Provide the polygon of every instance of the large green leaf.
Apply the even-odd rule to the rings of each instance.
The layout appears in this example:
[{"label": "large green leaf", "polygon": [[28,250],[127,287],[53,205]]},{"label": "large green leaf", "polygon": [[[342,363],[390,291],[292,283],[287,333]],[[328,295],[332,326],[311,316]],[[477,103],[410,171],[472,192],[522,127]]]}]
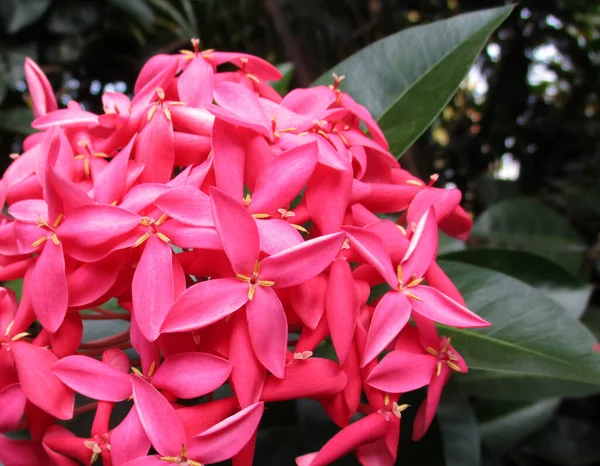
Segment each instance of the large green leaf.
[{"label": "large green leaf", "polygon": [[566,310],[540,291],[518,280],[492,270],[452,261],[440,261],[440,264],[462,293],[469,308],[494,325],[485,329],[458,329],[443,327],[440,333],[453,337],[453,344],[469,364],[469,374],[459,378],[463,387],[470,393],[482,398],[525,400],[538,400],[543,397],[583,395],[600,391],[600,355],[592,350],[595,339],[585,326],[568,314]]},{"label": "large green leaf", "polygon": [[550,398],[533,403],[515,402],[488,400],[476,402],[474,406],[480,425],[480,430],[483,441],[495,453],[502,454],[510,449],[523,439],[537,431],[544,425],[548,423],[553,415],[556,408],[561,400],[557,398]]},{"label": "large green leaf", "polygon": [[13,34],[38,20],[46,11],[51,4],[51,0],[2,0],[0,3],[0,15],[5,29],[9,34]]},{"label": "large green leaf", "polygon": [[7,131],[18,133],[26,135],[34,133],[36,131],[31,127],[31,123],[33,120],[33,114],[31,109],[27,107],[17,107],[0,111],[0,129]]},{"label": "large green leaf", "polygon": [[390,144],[391,152],[399,156],[424,132],[450,100],[492,32],[503,22],[513,9],[511,5],[461,15],[445,20],[404,30],[374,43],[341,62],[318,79],[315,84],[330,84],[332,72],[346,76],[340,87],[369,109],[381,126]]},{"label": "large green leaf", "polygon": [[587,306],[593,287],[572,275],[555,263],[541,257],[526,252],[497,249],[477,249],[445,254],[443,259],[463,262],[484,267],[498,271],[516,278],[541,291],[566,309],[574,318],[580,318]]},{"label": "large green leaf", "polygon": [[437,418],[442,436],[445,461],[446,466],[479,466],[481,462],[480,441],[479,429],[475,415],[467,397],[453,378],[444,388],[437,413]]},{"label": "large green leaf", "polygon": [[110,0],[108,1],[127,13],[143,26],[145,27],[149,27],[153,24],[155,19],[154,14],[150,6],[146,2],[145,0]]},{"label": "large green leaf", "polygon": [[284,62],[277,65],[278,70],[282,73],[282,78],[278,81],[272,81],[268,83],[281,95],[284,96],[289,90],[295,67],[292,62]]},{"label": "large green leaf", "polygon": [[529,198],[511,198],[493,205],[476,219],[472,232],[473,237],[478,238],[484,242],[487,246],[523,250],[539,255],[558,263],[571,272],[576,274],[580,268],[584,259],[585,245],[581,239],[566,220],[553,210],[537,201]]}]

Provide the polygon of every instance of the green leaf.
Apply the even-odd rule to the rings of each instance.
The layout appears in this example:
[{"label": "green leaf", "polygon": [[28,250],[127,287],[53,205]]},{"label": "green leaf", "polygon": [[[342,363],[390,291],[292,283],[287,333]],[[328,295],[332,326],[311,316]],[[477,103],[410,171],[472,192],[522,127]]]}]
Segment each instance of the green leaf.
[{"label": "green leaf", "polygon": [[485,329],[458,329],[442,326],[441,333],[453,338],[453,344],[465,359],[469,367],[469,373],[458,379],[469,394],[489,399],[536,400],[545,397],[583,395],[600,391],[600,355],[592,350],[595,339],[585,326],[566,312],[561,306],[538,290],[516,279],[492,270],[452,261],[439,261],[442,267],[462,293],[470,309],[494,325]]},{"label": "green leaf", "polygon": [[31,123],[33,120],[33,114],[31,109],[27,107],[19,107],[0,111],[0,129],[7,131],[26,135],[34,133],[36,131],[31,127]]},{"label": "green leaf", "polygon": [[479,429],[475,415],[467,397],[458,385],[453,377],[444,388],[437,413],[437,418],[442,436],[446,466],[479,466],[481,462],[480,441]]},{"label": "green leaf", "polygon": [[514,402],[487,400],[476,402],[474,408],[480,423],[480,430],[483,441],[494,453],[502,454],[509,450],[522,440],[537,431],[549,422],[560,401],[557,397],[532,403]]},{"label": "green leaf", "polygon": [[289,90],[290,85],[293,74],[295,68],[293,63],[289,62],[285,62],[276,66],[282,74],[282,78],[278,81],[270,81],[269,83],[280,95],[284,96]]},{"label": "green leaf", "polygon": [[498,271],[524,282],[540,291],[558,303],[573,317],[580,318],[586,309],[593,287],[570,274],[566,270],[555,263],[541,257],[526,252],[495,249],[479,249],[445,254],[443,259],[467,263],[484,267]]},{"label": "green leaf", "polygon": [[22,291],[23,287],[23,279],[17,279],[15,280],[10,281],[3,283],[2,282],[2,286],[13,291],[14,291],[16,297],[18,302],[21,302]]},{"label": "green leaf", "polygon": [[506,6],[461,15],[445,20],[404,30],[374,43],[340,63],[320,77],[314,84],[330,84],[332,72],[347,76],[339,87],[369,109],[382,128],[390,144],[390,151],[399,156],[426,130],[451,99],[492,32],[508,17],[513,7]]},{"label": "green leaf", "polygon": [[142,0],[109,0],[113,5],[119,8],[128,14],[140,24],[145,27],[148,28],[154,23],[155,19],[153,11],[146,1]]},{"label": "green leaf", "polygon": [[495,204],[481,214],[475,221],[472,232],[473,237],[477,238],[484,242],[486,246],[522,250],[536,254],[551,260],[561,265],[572,273],[577,274],[583,262],[586,246],[579,236],[566,220],[553,210],[539,202],[528,198],[511,198]]},{"label": "green leaf", "polygon": [[163,11],[180,29],[179,34],[182,37],[191,38],[197,35],[197,31],[194,30],[193,26],[190,25],[186,19],[171,3],[166,0],[148,0],[150,4],[151,4],[158,9]]},{"label": "green leaf", "polygon": [[0,15],[5,29],[9,34],[13,34],[38,20],[47,10],[51,3],[51,0],[2,0],[0,3]]},{"label": "green leaf", "polygon": [[465,250],[466,248],[465,242],[451,237],[447,235],[441,231],[439,231],[438,236],[438,256],[446,254]]}]

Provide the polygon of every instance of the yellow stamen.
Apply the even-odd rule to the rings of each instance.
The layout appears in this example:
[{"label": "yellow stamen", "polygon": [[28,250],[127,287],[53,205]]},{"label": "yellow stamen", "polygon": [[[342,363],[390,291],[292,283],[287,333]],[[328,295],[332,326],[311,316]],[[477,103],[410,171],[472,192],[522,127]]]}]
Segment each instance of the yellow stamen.
[{"label": "yellow stamen", "polygon": [[401,264],[398,264],[397,269],[397,276],[399,284],[402,284],[403,282],[403,274]]},{"label": "yellow stamen", "polygon": [[280,129],[279,132],[282,133],[292,132],[297,130],[299,128],[294,127],[292,128]]},{"label": "yellow stamen", "polygon": [[8,325],[5,332],[5,336],[8,336],[10,332],[11,331],[14,324],[14,320],[8,324]]},{"label": "yellow stamen", "polygon": [[42,237],[32,243],[31,247],[34,248],[38,247],[39,246],[44,243],[47,239],[47,237],[46,236],[42,236]]},{"label": "yellow stamen", "polygon": [[253,272],[255,276],[257,276],[259,272],[260,268],[260,262],[257,260],[254,265],[254,267]]},{"label": "yellow stamen", "polygon": [[270,214],[262,213],[251,214],[256,219],[265,219],[270,217]]},{"label": "yellow stamen", "polygon": [[163,89],[159,87],[160,88],[157,88],[156,92],[160,100],[164,100],[165,96],[164,90]]},{"label": "yellow stamen", "polygon": [[155,223],[156,226],[158,226],[165,222],[168,218],[168,215],[164,213],[163,213]]},{"label": "yellow stamen", "polygon": [[269,287],[276,285],[274,281],[264,280],[258,280],[258,284],[262,286]]},{"label": "yellow stamen", "polygon": [[384,397],[384,405],[387,406],[389,405],[390,399],[389,394],[386,393]]},{"label": "yellow stamen", "polygon": [[131,369],[134,374],[139,376],[142,377],[143,375],[141,371],[135,367],[131,367]]},{"label": "yellow stamen", "polygon": [[151,107],[148,113],[147,120],[150,121],[154,115],[157,109],[157,105],[155,105]]},{"label": "yellow stamen", "polygon": [[134,244],[132,247],[137,247],[144,243],[150,237],[150,233],[147,232],[138,238],[138,239]]},{"label": "yellow stamen", "polygon": [[166,118],[170,121],[172,120],[171,113],[169,109],[164,107],[163,112]]},{"label": "yellow stamen", "polygon": [[293,358],[296,360],[305,360],[309,358],[313,355],[313,352],[311,351],[305,351],[301,353],[300,352],[296,352],[293,354]]},{"label": "yellow stamen", "polygon": [[398,405],[395,401],[393,404],[392,411],[394,415],[396,415],[397,418],[401,418],[401,413],[409,407],[411,405],[406,404]]},{"label": "yellow stamen", "polygon": [[447,365],[453,370],[457,372],[461,372],[461,371],[460,367],[453,362],[448,360],[447,362],[446,360]]},{"label": "yellow stamen", "polygon": [[153,225],[154,221],[152,218],[144,216],[145,217],[142,217],[140,221],[140,225],[147,226]]},{"label": "yellow stamen", "polygon": [[337,133],[340,138],[346,147],[350,146],[349,145],[348,141],[345,137],[345,136],[339,133]]},{"label": "yellow stamen", "polygon": [[258,84],[260,84],[260,80],[255,76],[251,74],[247,73],[247,77],[252,80]]},{"label": "yellow stamen", "polygon": [[150,367],[148,372],[148,376],[152,376],[156,366],[156,361],[153,361]]},{"label": "yellow stamen", "polygon": [[406,236],[407,234],[406,229],[403,227],[399,225],[396,225],[399,230]]},{"label": "yellow stamen", "polygon": [[248,276],[241,274],[236,274],[236,278],[237,278],[242,281],[246,282],[250,282],[251,280]]},{"label": "yellow stamen", "polygon": [[320,130],[318,130],[317,133],[321,135],[326,139],[329,139],[329,137],[324,131]]},{"label": "yellow stamen", "polygon": [[51,239],[54,244],[58,246],[60,243],[60,242],[56,234],[54,232],[51,236]]},{"label": "yellow stamen", "polygon": [[415,278],[407,285],[405,286],[410,287],[414,287],[420,284],[424,279],[422,278]]},{"label": "yellow stamen", "polygon": [[87,178],[89,178],[91,175],[90,162],[88,158],[85,158],[83,162],[84,166],[84,172]]},{"label": "yellow stamen", "polygon": [[11,338],[11,341],[16,341],[27,336],[30,336],[30,334],[26,332],[21,332],[23,333],[20,333]]},{"label": "yellow stamen", "polygon": [[100,152],[95,152],[93,155],[98,158],[108,158],[108,155],[106,153]]},{"label": "yellow stamen", "polygon": [[439,376],[440,376],[442,368],[442,363],[440,360],[437,364],[437,368],[436,375]]},{"label": "yellow stamen", "polygon": [[46,220],[43,217],[39,216],[36,222],[38,227],[43,226],[49,228],[50,228],[50,226]]},{"label": "yellow stamen", "polygon": [[451,337],[447,338],[442,349],[442,352],[447,352],[449,347],[451,343]]},{"label": "yellow stamen", "polygon": [[246,195],[243,199],[243,205],[246,207],[248,207],[252,201],[251,198],[250,194],[246,194]]},{"label": "yellow stamen", "polygon": [[422,182],[417,180],[406,180],[406,183],[411,185],[418,186],[424,186],[426,185]]},{"label": "yellow stamen", "polygon": [[162,241],[166,243],[170,243],[172,241],[167,236],[160,232],[157,232],[157,237],[162,240]]},{"label": "yellow stamen", "polygon": [[78,154],[80,155],[76,155],[74,158],[74,160],[80,160],[84,158],[85,157],[87,157],[83,154]]},{"label": "yellow stamen", "polygon": [[62,213],[58,215],[53,225],[54,228],[57,228],[60,224],[64,217],[64,216]]},{"label": "yellow stamen", "polygon": [[431,347],[426,347],[426,349],[428,352],[434,356],[437,356],[439,354],[436,350]]},{"label": "yellow stamen", "polygon": [[422,301],[422,299],[410,292],[406,291],[404,291],[405,295],[409,297],[410,298],[414,299],[418,301]]},{"label": "yellow stamen", "polygon": [[307,230],[303,227],[299,225],[295,224],[291,224],[291,226],[295,229],[304,233],[308,233],[308,230]]},{"label": "yellow stamen", "polygon": [[248,298],[251,302],[253,300],[255,293],[255,289],[254,285],[250,285],[248,293]]}]

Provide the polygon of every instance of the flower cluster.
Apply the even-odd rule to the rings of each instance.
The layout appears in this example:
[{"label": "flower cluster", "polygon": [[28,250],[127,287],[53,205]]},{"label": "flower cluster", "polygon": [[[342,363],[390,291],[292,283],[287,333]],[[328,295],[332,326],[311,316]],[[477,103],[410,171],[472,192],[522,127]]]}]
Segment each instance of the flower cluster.
[{"label": "flower cluster", "polygon": [[[49,82],[35,62],[27,60],[25,70],[38,132],[24,140],[24,148],[0,180],[0,204],[5,210],[0,219],[0,281],[24,278],[20,303],[12,291],[0,287],[0,433],[28,428],[29,441],[0,435],[0,459],[6,466],[91,464],[101,456],[104,465],[184,464],[198,466],[233,458],[235,465],[252,465],[256,433],[266,403],[301,398],[317,400],[341,430],[318,452],[297,457],[298,465],[326,465],[354,451],[362,465],[394,465],[402,410],[400,394],[427,386],[427,397],[415,416],[414,437],[420,439],[432,422],[442,389],[452,371],[467,372],[465,363],[446,338],[438,336],[436,323],[457,327],[481,327],[489,324],[468,310],[456,288],[436,263],[438,229],[464,240],[472,222],[460,206],[460,191],[439,189],[408,174],[389,152],[385,137],[368,111],[340,89],[337,75],[332,85],[293,90],[282,99],[267,82],[281,78],[277,68],[248,54],[199,51],[196,39],[193,51],[155,56],[146,63],[137,80],[132,98],[118,92],[103,93],[104,115],[91,114],[74,101],[59,110]],[[128,329],[92,341],[82,336],[88,324],[114,320],[128,322]],[[86,411],[96,411],[89,437],[79,438],[60,422]],[[337,360],[315,356],[331,340]],[[132,408],[116,423],[113,410],[120,402]],[[76,404],[75,393],[88,399]],[[364,417],[350,423],[356,413]]]}]

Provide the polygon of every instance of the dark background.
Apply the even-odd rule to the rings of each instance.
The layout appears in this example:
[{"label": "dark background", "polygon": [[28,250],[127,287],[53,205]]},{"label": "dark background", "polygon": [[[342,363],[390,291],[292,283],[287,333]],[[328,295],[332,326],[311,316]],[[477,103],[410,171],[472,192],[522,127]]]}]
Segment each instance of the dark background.
[{"label": "dark background", "polygon": [[[464,192],[464,206],[475,215],[498,201],[518,194],[538,198],[566,217],[588,244],[588,259],[579,276],[595,284],[599,276],[600,185],[600,115],[599,110],[600,72],[600,2],[593,0],[523,0],[490,40],[458,94],[435,123],[402,158],[403,167],[424,178],[439,172],[442,185],[456,185]],[[24,56],[34,57],[49,77],[62,107],[73,98],[90,110],[101,111],[100,94],[108,89],[131,93],[138,70],[151,55],[190,48],[190,37],[199,37],[203,48],[243,51],[266,58],[273,63],[293,62],[295,69],[291,86],[308,86],[320,74],[360,48],[401,29],[477,9],[505,4],[498,0],[74,0],[0,0],[0,174],[11,161],[7,154],[20,151],[23,137],[30,132],[31,113],[23,75]],[[485,455],[489,465],[568,465],[600,464],[600,409],[596,397],[564,401],[548,425],[500,458]],[[290,436],[304,435],[307,443],[323,422],[304,417],[312,410],[303,407],[304,427],[289,427],[298,417],[290,410],[267,414],[259,448],[260,464],[288,464]],[[399,464],[420,464],[410,459],[428,451],[427,443],[414,447],[402,446]],[[435,428],[424,442],[440,441]],[[272,455],[275,444],[283,456]]]}]

